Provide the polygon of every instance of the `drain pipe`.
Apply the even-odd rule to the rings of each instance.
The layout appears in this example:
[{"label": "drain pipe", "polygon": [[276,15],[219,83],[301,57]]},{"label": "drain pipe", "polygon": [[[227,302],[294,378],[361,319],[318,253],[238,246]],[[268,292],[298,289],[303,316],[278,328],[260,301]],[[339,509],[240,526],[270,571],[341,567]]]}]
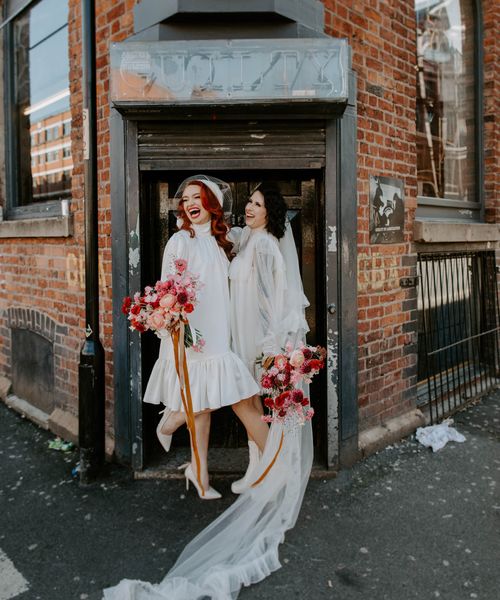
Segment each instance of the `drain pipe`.
[{"label": "drain pipe", "polygon": [[95,0],[82,0],[82,52],[83,66],[82,70],[84,189],[85,255],[85,299],[86,337],[80,353],[79,374],[79,436],[80,458],[80,483],[85,484],[90,483],[99,473],[104,462],[105,416],[104,351],[99,339],[99,292],[98,269],[98,207],[96,85],[95,30]]}]

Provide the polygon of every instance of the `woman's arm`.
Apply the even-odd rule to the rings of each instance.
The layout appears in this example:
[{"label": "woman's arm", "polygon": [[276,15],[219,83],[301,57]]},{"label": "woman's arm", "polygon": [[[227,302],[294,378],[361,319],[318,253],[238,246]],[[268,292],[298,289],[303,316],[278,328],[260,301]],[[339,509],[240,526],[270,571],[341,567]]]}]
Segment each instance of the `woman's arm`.
[{"label": "woman's arm", "polygon": [[243,230],[241,227],[234,226],[230,229],[227,235],[228,240],[233,243],[233,251],[236,255],[239,251],[240,247],[240,242]]},{"label": "woman's arm", "polygon": [[163,254],[161,274],[161,280],[165,280],[169,274],[175,273],[174,262],[178,258],[187,259],[187,240],[185,235],[180,232],[177,232],[171,236],[166,245]]},{"label": "woman's arm", "polygon": [[280,335],[278,327],[281,320],[280,316],[283,306],[283,288],[280,282],[278,252],[270,244],[268,240],[264,240],[264,243],[257,244],[255,251],[254,262],[257,289],[258,315],[264,335],[262,342],[262,353],[267,354],[277,354],[280,350]]}]

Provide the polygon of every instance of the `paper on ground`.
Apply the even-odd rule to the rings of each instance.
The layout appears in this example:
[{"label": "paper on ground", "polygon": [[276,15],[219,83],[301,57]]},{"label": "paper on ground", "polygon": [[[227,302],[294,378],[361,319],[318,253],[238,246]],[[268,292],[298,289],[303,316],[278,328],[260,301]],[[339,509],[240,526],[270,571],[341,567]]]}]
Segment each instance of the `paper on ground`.
[{"label": "paper on ground", "polygon": [[416,431],[416,439],[422,444],[427,447],[432,447],[434,452],[440,450],[446,445],[448,441],[464,442],[466,438],[455,429],[449,426],[454,422],[450,419],[447,419],[439,424],[426,427],[419,427]]}]

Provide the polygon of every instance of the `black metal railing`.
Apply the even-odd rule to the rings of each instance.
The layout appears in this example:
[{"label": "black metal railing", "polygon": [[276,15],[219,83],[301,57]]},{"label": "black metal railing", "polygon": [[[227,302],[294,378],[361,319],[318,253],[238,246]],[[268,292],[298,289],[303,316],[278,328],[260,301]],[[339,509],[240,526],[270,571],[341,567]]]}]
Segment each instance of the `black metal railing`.
[{"label": "black metal railing", "polygon": [[418,394],[419,405],[428,409],[430,422],[434,423],[449,415],[500,383],[499,309],[497,277],[497,271],[494,252],[475,252],[420,253],[418,257],[419,290],[418,303]]}]

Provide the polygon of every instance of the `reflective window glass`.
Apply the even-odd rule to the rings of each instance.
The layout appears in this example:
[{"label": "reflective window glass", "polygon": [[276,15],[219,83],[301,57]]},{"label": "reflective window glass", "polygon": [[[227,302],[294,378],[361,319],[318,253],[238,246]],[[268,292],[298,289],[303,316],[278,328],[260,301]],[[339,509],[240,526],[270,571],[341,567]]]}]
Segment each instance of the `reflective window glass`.
[{"label": "reflective window glass", "polygon": [[72,167],[71,160],[51,165],[50,172],[46,170],[43,160],[33,162],[32,157],[36,155],[44,156],[46,162],[55,162],[57,154],[51,147],[60,144],[60,134],[64,123],[70,120],[68,29],[68,0],[42,0],[16,19],[13,26],[14,72],[18,130],[18,204],[28,204],[36,202],[69,198],[71,194],[71,181]]},{"label": "reflective window glass", "polygon": [[453,200],[476,201],[475,186],[475,112],[474,17],[472,0],[416,0],[418,69],[417,86],[417,148],[418,196]]}]

